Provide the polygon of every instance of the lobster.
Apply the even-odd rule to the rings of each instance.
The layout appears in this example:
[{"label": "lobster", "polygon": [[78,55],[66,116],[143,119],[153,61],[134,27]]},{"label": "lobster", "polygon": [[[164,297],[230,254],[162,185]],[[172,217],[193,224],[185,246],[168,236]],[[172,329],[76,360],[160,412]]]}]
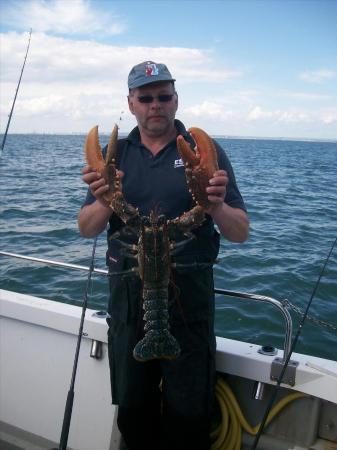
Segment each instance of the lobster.
[{"label": "lobster", "polygon": [[173,238],[178,231],[186,235],[202,224],[205,218],[205,210],[210,206],[207,197],[206,188],[210,179],[218,168],[216,151],[213,141],[204,131],[198,128],[193,128],[189,130],[196,144],[194,151],[181,135],[177,137],[177,145],[178,151],[184,163],[187,183],[195,203],[194,207],[177,218],[169,220],[163,215],[158,215],[152,210],[149,216],[141,217],[137,208],[127,203],[122,192],[120,180],[116,166],[116,159],[118,132],[118,128],[115,124],[108,145],[105,160],[103,157],[98,135],[98,125],[91,129],[86,138],[84,149],[87,164],[101,173],[110,188],[103,196],[113,211],[137,237],[138,241],[135,247],[131,246],[137,256],[138,264],[138,272],[142,282],[143,289],[144,329],[145,335],[136,345],[133,351],[134,358],[139,361],[146,361],[154,359],[173,359],[178,357],[180,353],[179,343],[170,332],[168,306],[168,291],[171,261],[170,253],[173,247]]}]

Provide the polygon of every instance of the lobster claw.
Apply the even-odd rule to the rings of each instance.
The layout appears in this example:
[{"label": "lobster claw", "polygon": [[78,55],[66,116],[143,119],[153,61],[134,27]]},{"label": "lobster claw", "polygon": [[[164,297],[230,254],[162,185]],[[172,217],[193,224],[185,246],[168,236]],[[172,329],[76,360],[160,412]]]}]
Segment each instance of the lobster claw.
[{"label": "lobster claw", "polygon": [[177,149],[184,163],[187,183],[190,191],[195,202],[204,209],[207,209],[210,205],[206,189],[209,185],[209,181],[213,176],[214,173],[218,168],[217,152],[213,141],[206,132],[199,128],[193,127],[188,130],[196,144],[194,151],[191,147],[189,143],[184,140],[183,136],[179,135],[177,138]]},{"label": "lobster claw", "polygon": [[85,157],[87,164],[97,171],[101,173],[106,182],[109,186],[109,191],[103,196],[106,201],[111,202],[115,193],[119,191],[119,178],[118,178],[115,166],[115,160],[117,149],[118,127],[115,125],[111,134],[105,160],[104,160],[101,147],[99,141],[98,130],[98,126],[93,127],[89,132],[86,139],[84,149]]},{"label": "lobster claw", "polygon": [[140,221],[138,210],[131,205],[127,203],[123,195],[121,188],[120,178],[117,171],[116,163],[118,136],[118,126],[115,125],[111,134],[107,150],[106,158],[104,160],[98,136],[98,126],[93,127],[89,132],[86,139],[84,149],[85,157],[88,165],[93,169],[100,172],[109,188],[107,192],[102,197],[108,202],[109,206],[125,224],[129,225],[136,233],[139,228],[139,219]]},{"label": "lobster claw", "polygon": [[98,132],[98,126],[94,126],[89,132],[86,138],[84,149],[85,155],[86,160],[88,165],[100,172],[104,170],[105,166],[105,162],[102,155],[102,151],[101,147],[99,143]]}]

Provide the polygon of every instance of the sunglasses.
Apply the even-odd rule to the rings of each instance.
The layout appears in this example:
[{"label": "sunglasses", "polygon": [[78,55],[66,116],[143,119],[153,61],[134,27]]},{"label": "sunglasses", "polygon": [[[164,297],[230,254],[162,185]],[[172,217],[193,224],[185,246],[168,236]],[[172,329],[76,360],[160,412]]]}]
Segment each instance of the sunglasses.
[{"label": "sunglasses", "polygon": [[157,99],[159,102],[164,103],[170,102],[174,96],[174,94],[159,94],[157,97],[151,96],[153,95],[148,95],[138,96],[138,101],[141,103],[152,103],[156,97]]}]

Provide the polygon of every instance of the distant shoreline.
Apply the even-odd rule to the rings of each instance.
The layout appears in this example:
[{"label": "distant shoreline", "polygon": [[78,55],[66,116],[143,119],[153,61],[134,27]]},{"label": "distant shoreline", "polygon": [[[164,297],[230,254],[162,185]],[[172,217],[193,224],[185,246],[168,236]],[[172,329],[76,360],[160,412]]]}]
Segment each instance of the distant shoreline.
[{"label": "distant shoreline", "polygon": [[[215,135],[211,135],[214,139],[235,140],[262,140],[281,141],[304,142],[314,142],[333,143],[337,143],[337,139],[322,138],[290,137],[268,137],[242,136],[220,135]],[[33,135],[36,136],[40,135],[43,136],[45,135],[50,136],[86,136],[87,132],[57,133],[37,133],[10,133],[8,136],[12,135],[13,136]],[[108,136],[111,134],[107,132],[101,132],[100,135],[103,136]],[[125,137],[129,134],[125,133],[120,133],[120,137]],[[1,138],[3,135],[1,132],[0,134]]]}]

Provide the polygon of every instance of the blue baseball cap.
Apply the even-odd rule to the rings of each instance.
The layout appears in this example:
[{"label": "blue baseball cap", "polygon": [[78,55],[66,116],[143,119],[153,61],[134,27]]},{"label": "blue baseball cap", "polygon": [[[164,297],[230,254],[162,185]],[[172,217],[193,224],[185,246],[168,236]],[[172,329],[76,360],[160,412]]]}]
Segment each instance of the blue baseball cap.
[{"label": "blue baseball cap", "polygon": [[175,82],[176,80],[172,78],[171,74],[165,64],[157,63],[151,61],[147,61],[134,66],[131,70],[128,77],[128,85],[129,89],[133,89],[152,83],[156,82],[165,81]]}]

